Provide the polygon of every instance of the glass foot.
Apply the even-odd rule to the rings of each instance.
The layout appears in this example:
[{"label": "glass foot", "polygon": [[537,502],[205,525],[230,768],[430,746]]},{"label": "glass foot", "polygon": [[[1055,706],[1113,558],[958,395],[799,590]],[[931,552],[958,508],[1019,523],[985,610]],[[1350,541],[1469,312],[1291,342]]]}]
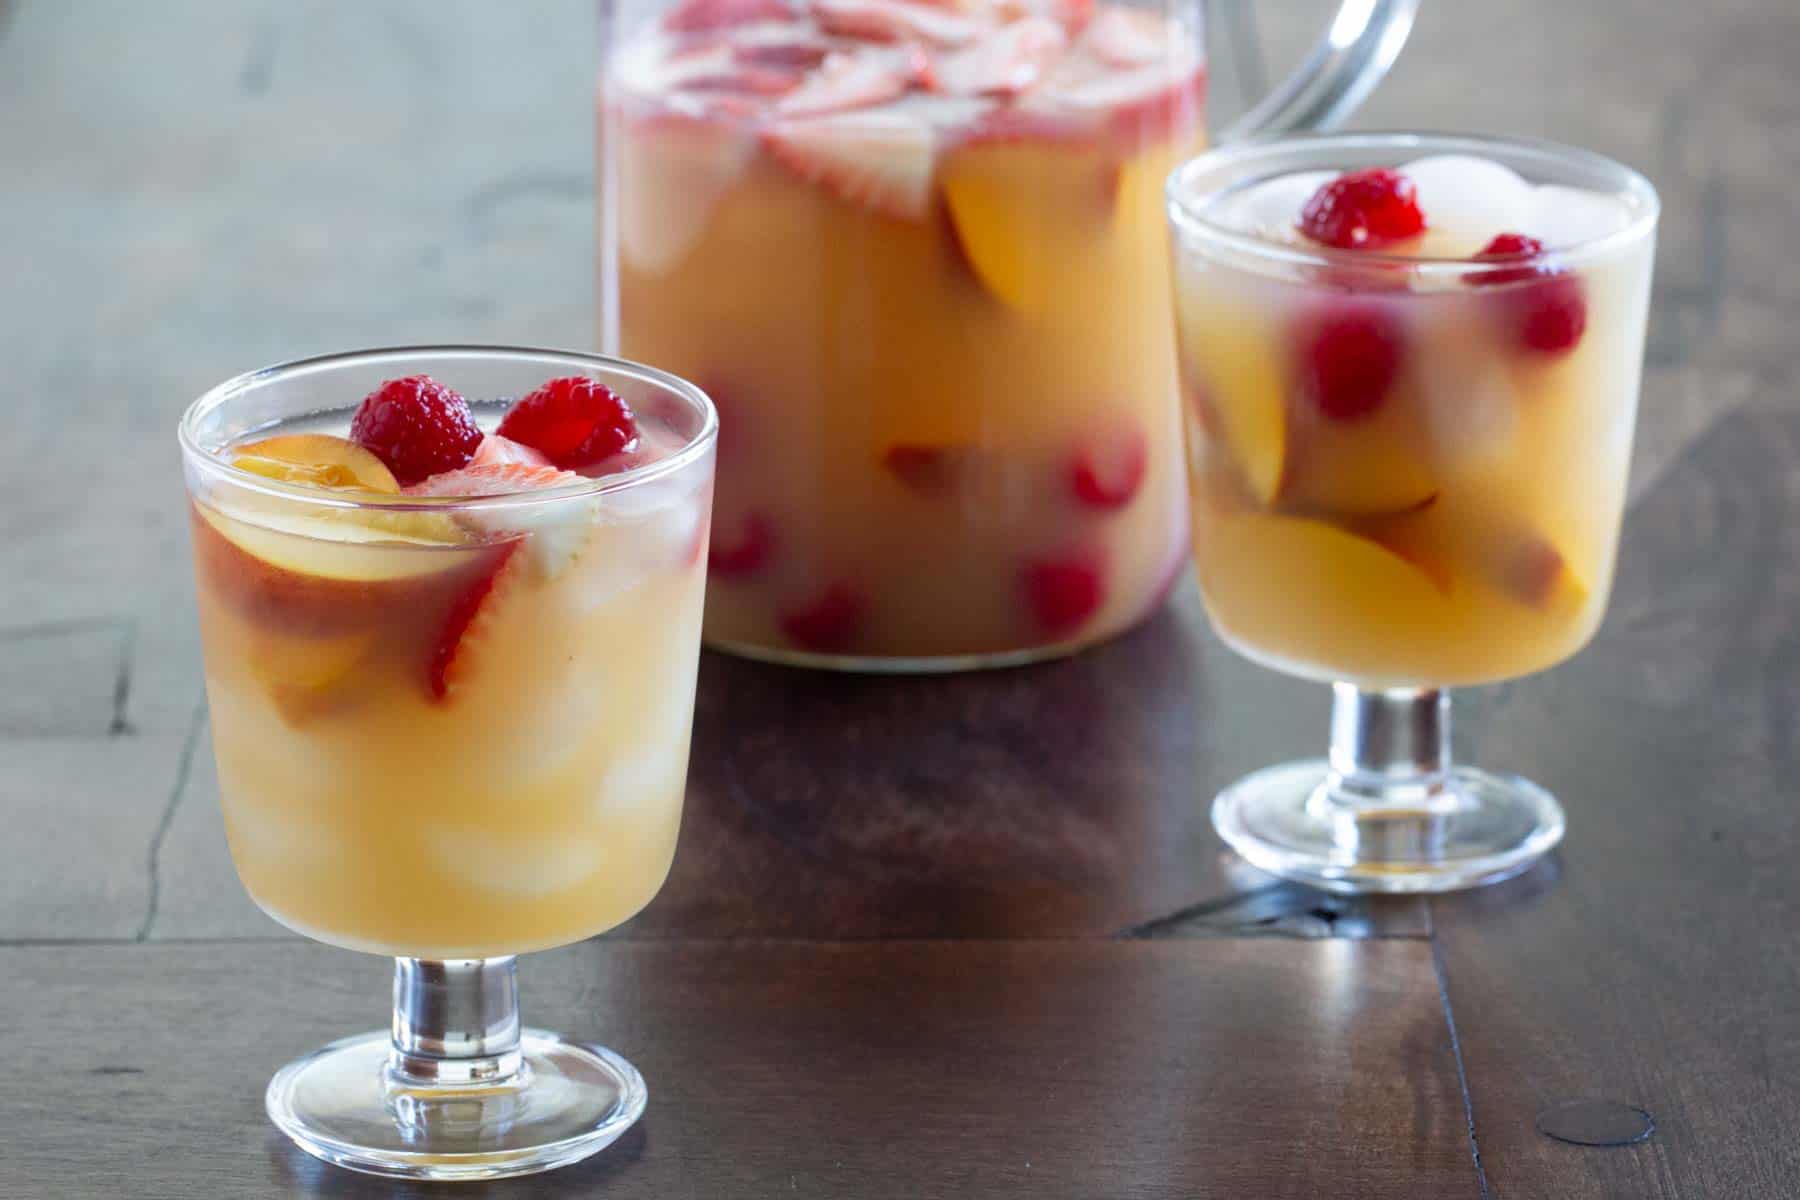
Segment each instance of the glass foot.
[{"label": "glass foot", "polygon": [[1223,790],[1213,802],[1212,821],[1223,840],[1254,866],[1275,875],[1339,893],[1426,893],[1456,890],[1496,882],[1522,872],[1561,840],[1566,826],[1562,810],[1551,794],[1522,778],[1463,767],[1448,767],[1440,786],[1410,802],[1346,803],[1332,785],[1343,780],[1324,759],[1279,765],[1253,773]]},{"label": "glass foot", "polygon": [[524,1030],[519,1040],[523,1068],[505,1082],[421,1087],[389,1073],[394,1044],[387,1030],[344,1039],[283,1067],[270,1082],[264,1102],[273,1122],[303,1149],[327,1162],[369,1174],[432,1180],[491,1179],[545,1171],[588,1157],[612,1143],[640,1118],[648,1096],[643,1080],[632,1064],[605,1048],[566,1041],[548,1031]]}]

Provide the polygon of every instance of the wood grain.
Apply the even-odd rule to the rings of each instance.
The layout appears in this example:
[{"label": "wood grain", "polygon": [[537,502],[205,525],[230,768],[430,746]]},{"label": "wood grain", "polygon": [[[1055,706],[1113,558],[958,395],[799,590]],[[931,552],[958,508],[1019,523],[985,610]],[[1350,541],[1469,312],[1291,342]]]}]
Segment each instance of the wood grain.
[{"label": "wood grain", "polygon": [[[1571,818],[1558,865],[1503,889],[1431,903],[1469,1077],[1482,1161],[1496,1195],[1691,1197],[1792,1195],[1800,1174],[1800,1154],[1790,1133],[1800,1119],[1800,1024],[1788,999],[1800,989],[1800,955],[1789,932],[1800,917],[1800,833],[1790,795],[1800,755],[1800,526],[1800,413],[1747,409],[1724,421],[1683,459],[1628,521],[1615,608],[1605,633],[1583,657],[1546,677],[1517,684],[1479,715],[1479,754],[1486,765],[1520,770],[1557,791]],[[1633,1104],[1651,1111],[1658,1127],[1650,1141],[1628,1149],[1584,1150],[1541,1138],[1531,1125],[1542,1108],[1588,1096]]]},{"label": "wood grain", "polygon": [[[1460,1098],[1428,945],[1420,941],[1207,940],[1151,942],[591,943],[521,961],[526,1021],[607,1042],[644,1071],[652,1098],[639,1132],[585,1165],[474,1195],[909,1197],[1315,1197],[1440,1200],[1475,1195]],[[427,1194],[315,1164],[268,1126],[259,1102],[267,1077],[284,1059],[385,1020],[386,962],[309,945],[0,949],[0,1012],[31,1011],[32,1034],[0,1082],[0,1195],[277,1196],[300,1190],[341,1197]],[[148,972],[159,981],[149,993],[128,985]]]}]

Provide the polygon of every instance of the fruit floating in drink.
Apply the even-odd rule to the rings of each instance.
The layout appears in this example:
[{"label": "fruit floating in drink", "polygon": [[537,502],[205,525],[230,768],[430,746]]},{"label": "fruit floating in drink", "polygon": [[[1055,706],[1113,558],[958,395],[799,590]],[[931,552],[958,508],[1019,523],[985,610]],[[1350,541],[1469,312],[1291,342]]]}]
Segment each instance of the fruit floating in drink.
[{"label": "fruit floating in drink", "polygon": [[[512,955],[571,943],[621,924],[655,896],[672,862],[683,800],[704,588],[714,429],[705,397],[675,379],[608,360],[544,353],[472,350],[376,352],[275,369],[228,383],[195,406],[183,428],[207,689],[226,834],[245,889],[276,920],[321,942],[399,958],[394,1033],[347,1041],[286,1068],[269,1090],[270,1115],[309,1152],[362,1169],[435,1178],[488,1177],[568,1162],[614,1139],[642,1110],[642,1080],[611,1052],[519,1031],[512,1006]],[[442,1025],[480,1013],[479,1034]],[[481,388],[473,404],[457,392],[461,374]],[[433,1089],[454,1079],[477,1086],[451,1095]]]},{"label": "fruit floating in drink", "polygon": [[[1283,787],[1314,804],[1314,818],[1352,791],[1340,768],[1371,753],[1382,712],[1413,732],[1436,727],[1370,698],[1393,694],[1436,708],[1438,689],[1506,680],[1548,668],[1576,653],[1595,633],[1608,601],[1624,506],[1650,288],[1656,197],[1639,176],[1597,158],[1553,147],[1473,140],[1366,136],[1224,152],[1191,163],[1171,182],[1178,342],[1184,388],[1196,563],[1206,609],[1219,633],[1237,650],[1279,670],[1339,685],[1344,745],[1334,745],[1332,768],[1305,763],[1274,784],[1255,775],[1220,798],[1232,821],[1226,835],[1262,864],[1315,881],[1387,891],[1468,883],[1521,869],[1562,831],[1550,797],[1450,769],[1435,745],[1415,747],[1446,804],[1466,803],[1464,852],[1432,851],[1443,862],[1381,862],[1371,843],[1313,861],[1296,811],[1281,809],[1292,827],[1243,832],[1244,811]],[[1390,766],[1365,771],[1363,800],[1405,814]],[[1510,825],[1471,831],[1509,799],[1531,810]]]},{"label": "fruit floating in drink", "polygon": [[697,379],[721,405],[720,478],[705,633],[710,643],[749,653],[842,667],[943,667],[1059,654],[1130,627],[1155,608],[1179,572],[1187,538],[1161,193],[1169,169],[1201,145],[1205,71],[1194,27],[1171,14],[1084,0],[1012,0],[937,6],[898,0],[687,0],[624,41],[608,67],[601,147],[616,197],[602,241],[616,248],[618,343],[624,352]]}]

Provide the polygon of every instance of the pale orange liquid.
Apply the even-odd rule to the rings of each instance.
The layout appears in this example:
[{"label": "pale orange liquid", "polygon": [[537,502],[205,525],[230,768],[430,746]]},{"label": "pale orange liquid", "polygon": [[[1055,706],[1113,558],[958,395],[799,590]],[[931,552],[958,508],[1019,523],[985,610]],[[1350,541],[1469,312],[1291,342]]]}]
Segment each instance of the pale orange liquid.
[{"label": "pale orange liquid", "polygon": [[[1202,144],[1197,115],[1146,143],[972,143],[949,148],[937,162],[931,215],[919,221],[888,217],[802,178],[755,144],[680,252],[620,257],[619,298],[621,352],[697,380],[719,404],[722,422],[715,546],[733,544],[760,522],[776,543],[756,571],[713,573],[704,632],[712,644],[779,651],[820,649],[795,640],[782,619],[825,591],[846,588],[860,604],[856,627],[831,651],[866,658],[908,658],[1023,653],[1088,644],[1136,623],[1162,599],[1186,550],[1162,182],[1168,170]],[[718,130],[626,112],[608,121],[601,153],[617,155],[623,210],[667,212],[695,187],[696,163],[717,152]],[[1099,602],[1076,621],[1049,620],[1029,595],[1034,564],[1082,562],[1102,580]],[[1143,472],[1127,503],[1100,508],[1071,499],[1071,476],[1085,452],[1111,461],[1138,448]],[[887,466],[895,450],[931,456],[925,479],[903,477]]]},{"label": "pale orange liquid", "polygon": [[1177,313],[1187,401],[1195,554],[1206,608],[1222,635],[1247,654],[1294,673],[1374,687],[1466,685],[1508,679],[1549,667],[1575,653],[1592,637],[1606,608],[1625,496],[1649,285],[1649,246],[1641,245],[1581,270],[1588,326],[1573,350],[1559,356],[1524,354],[1506,338],[1489,288],[1376,295],[1407,331],[1399,374],[1379,413],[1352,422],[1326,419],[1300,394],[1294,330],[1301,313],[1344,300],[1343,291],[1298,280],[1274,280],[1187,246],[1178,250]]},{"label": "pale orange liquid", "polygon": [[[482,605],[442,698],[428,686],[429,662],[454,600],[491,564],[494,549],[334,544],[283,532],[245,532],[245,514],[195,505],[199,613],[225,824],[239,876],[256,902],[283,924],[332,944],[385,954],[432,958],[490,957],[559,945],[609,929],[630,917],[656,894],[671,864],[682,806],[703,585],[703,496],[671,516],[692,526],[695,544],[675,556],[629,523],[595,525],[572,562],[547,578],[522,550],[509,560]],[[300,582],[241,550],[245,545],[283,563],[321,563],[371,584]]]}]

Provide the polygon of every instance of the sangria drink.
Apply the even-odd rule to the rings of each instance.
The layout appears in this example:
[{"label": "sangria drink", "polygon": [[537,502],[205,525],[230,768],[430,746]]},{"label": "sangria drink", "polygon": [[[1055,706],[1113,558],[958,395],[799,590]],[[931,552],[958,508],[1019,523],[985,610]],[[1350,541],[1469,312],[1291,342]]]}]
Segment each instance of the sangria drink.
[{"label": "sangria drink", "polygon": [[[619,925],[655,896],[671,864],[682,809],[704,587],[713,428],[704,396],[674,379],[606,360],[539,353],[447,350],[367,353],[274,369],[227,383],[196,405],[183,427],[207,687],[226,830],[239,876],[255,901],[276,920],[318,941],[401,959],[396,994],[421,1006],[396,1015],[395,1031],[353,1040],[288,1067],[269,1088],[270,1114],[309,1151],[360,1169],[447,1179],[540,1169],[599,1148],[629,1125],[642,1105],[642,1082],[616,1055],[541,1035],[501,1037],[514,954],[570,943]],[[481,998],[483,1034],[465,1046],[430,1024],[458,988]],[[476,1085],[475,1124],[460,1127],[433,1088],[444,1080]],[[505,1117],[545,1098],[536,1122]],[[533,1071],[564,1090],[534,1093]]]},{"label": "sangria drink", "polygon": [[1172,167],[1203,145],[1206,72],[1194,3],[1142,9],[1105,0],[811,0],[682,0],[621,35],[607,62],[601,100],[605,341],[699,381],[721,406],[720,481],[705,631],[709,643],[741,652],[842,668],[925,669],[1013,661],[1064,652],[1123,630],[1157,607],[1188,553],[1161,184]]},{"label": "sangria drink", "polygon": [[[1240,652],[1282,671],[1340,685],[1347,737],[1378,716],[1372,696],[1394,696],[1416,733],[1418,704],[1437,712],[1440,688],[1503,681],[1550,667],[1575,653],[1594,635],[1606,607],[1623,512],[1649,299],[1656,197],[1641,177],[1593,156],[1532,144],[1424,137],[1322,138],[1203,157],[1172,179],[1177,330],[1184,389],[1196,563],[1207,612],[1222,637]],[[1385,861],[1365,847],[1297,866],[1259,841],[1289,836],[1254,822],[1296,803],[1322,823],[1353,790],[1344,780],[1361,769],[1392,835],[1404,771],[1378,770],[1335,742],[1332,765],[1239,785],[1219,800],[1226,834],[1256,862],[1370,889],[1457,885],[1522,868],[1562,831],[1550,797],[1436,760],[1414,765],[1436,811],[1460,813],[1430,862]],[[1517,800],[1505,838],[1482,826]]]}]

